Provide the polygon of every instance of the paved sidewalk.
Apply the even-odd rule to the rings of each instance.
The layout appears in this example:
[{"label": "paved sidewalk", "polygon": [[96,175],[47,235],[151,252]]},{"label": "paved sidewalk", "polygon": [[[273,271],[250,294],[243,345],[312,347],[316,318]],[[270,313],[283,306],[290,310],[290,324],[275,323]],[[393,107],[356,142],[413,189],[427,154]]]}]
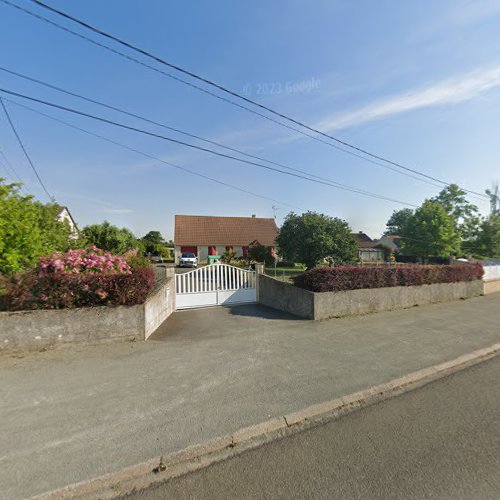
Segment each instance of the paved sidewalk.
[{"label": "paved sidewalk", "polygon": [[165,329],[148,342],[74,348],[27,355],[23,358],[0,357],[0,498],[21,498],[116,470],[277,416],[366,388],[500,341],[500,294],[486,297],[361,317],[317,322],[300,320],[256,306],[246,306],[178,312],[169,319]]}]

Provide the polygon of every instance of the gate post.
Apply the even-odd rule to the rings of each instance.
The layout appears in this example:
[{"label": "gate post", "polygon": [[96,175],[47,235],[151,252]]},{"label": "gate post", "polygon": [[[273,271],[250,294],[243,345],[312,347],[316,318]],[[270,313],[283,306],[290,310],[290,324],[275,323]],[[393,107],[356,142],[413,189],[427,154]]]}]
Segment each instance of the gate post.
[{"label": "gate post", "polygon": [[255,265],[256,279],[256,300],[258,304],[260,299],[259,294],[259,289],[260,275],[264,275],[264,263],[256,263]]}]

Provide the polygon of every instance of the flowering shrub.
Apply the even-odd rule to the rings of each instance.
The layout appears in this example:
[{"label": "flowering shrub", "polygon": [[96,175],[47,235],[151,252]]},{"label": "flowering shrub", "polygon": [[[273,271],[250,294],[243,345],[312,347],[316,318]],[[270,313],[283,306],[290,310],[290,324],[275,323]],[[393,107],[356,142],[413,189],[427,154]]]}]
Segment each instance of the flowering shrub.
[{"label": "flowering shrub", "polygon": [[73,250],[63,254],[57,253],[47,257],[42,257],[36,269],[22,275],[14,277],[7,285],[7,292],[10,308],[14,310],[31,309],[52,309],[107,305],[131,305],[143,303],[154,286],[155,276],[152,268],[139,268],[132,270],[125,260],[93,247],[88,250]]},{"label": "flowering shrub", "polygon": [[63,254],[57,252],[49,256],[39,258],[38,274],[47,274],[60,272],[76,274],[85,273],[96,273],[107,274],[122,273],[126,274],[131,272],[131,268],[125,259],[121,257],[112,255],[94,246],[89,249],[71,250]]},{"label": "flowering shrub", "polygon": [[483,268],[481,264],[455,264],[453,265],[420,265],[398,266],[370,266],[362,267],[350,266],[329,268],[325,267],[309,270],[293,278],[295,286],[315,292],[340,291],[370,288],[375,288],[401,286],[409,286],[440,283],[450,283],[464,281],[470,281],[481,278],[483,274]]}]

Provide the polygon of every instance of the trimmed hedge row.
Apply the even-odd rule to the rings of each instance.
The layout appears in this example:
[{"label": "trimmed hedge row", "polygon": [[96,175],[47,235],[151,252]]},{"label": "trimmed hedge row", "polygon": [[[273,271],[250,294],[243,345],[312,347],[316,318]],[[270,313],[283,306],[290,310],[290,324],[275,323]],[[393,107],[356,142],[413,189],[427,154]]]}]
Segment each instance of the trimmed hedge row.
[{"label": "trimmed hedge row", "polygon": [[307,271],[293,278],[295,286],[315,292],[343,291],[370,288],[376,288],[402,286],[410,286],[440,283],[450,283],[480,279],[484,272],[481,264],[431,265],[383,266],[365,266],[325,267],[317,268]]},{"label": "trimmed hedge row", "polygon": [[128,274],[117,273],[109,274],[72,274],[61,272],[55,273],[39,274],[35,271],[27,273],[11,281],[7,286],[7,296],[11,310],[42,309],[54,309],[95,306],[135,305],[144,303],[155,282],[154,270],[150,268],[139,268]]}]

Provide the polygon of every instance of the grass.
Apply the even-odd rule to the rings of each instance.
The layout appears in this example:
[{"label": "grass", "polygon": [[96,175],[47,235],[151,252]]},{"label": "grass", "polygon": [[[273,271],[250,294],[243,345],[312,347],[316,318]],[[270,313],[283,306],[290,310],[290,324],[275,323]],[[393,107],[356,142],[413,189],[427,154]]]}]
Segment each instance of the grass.
[{"label": "grass", "polygon": [[295,267],[265,267],[265,274],[272,277],[277,279],[288,283],[292,283],[292,278],[300,274],[305,271],[305,266],[299,265]]}]

